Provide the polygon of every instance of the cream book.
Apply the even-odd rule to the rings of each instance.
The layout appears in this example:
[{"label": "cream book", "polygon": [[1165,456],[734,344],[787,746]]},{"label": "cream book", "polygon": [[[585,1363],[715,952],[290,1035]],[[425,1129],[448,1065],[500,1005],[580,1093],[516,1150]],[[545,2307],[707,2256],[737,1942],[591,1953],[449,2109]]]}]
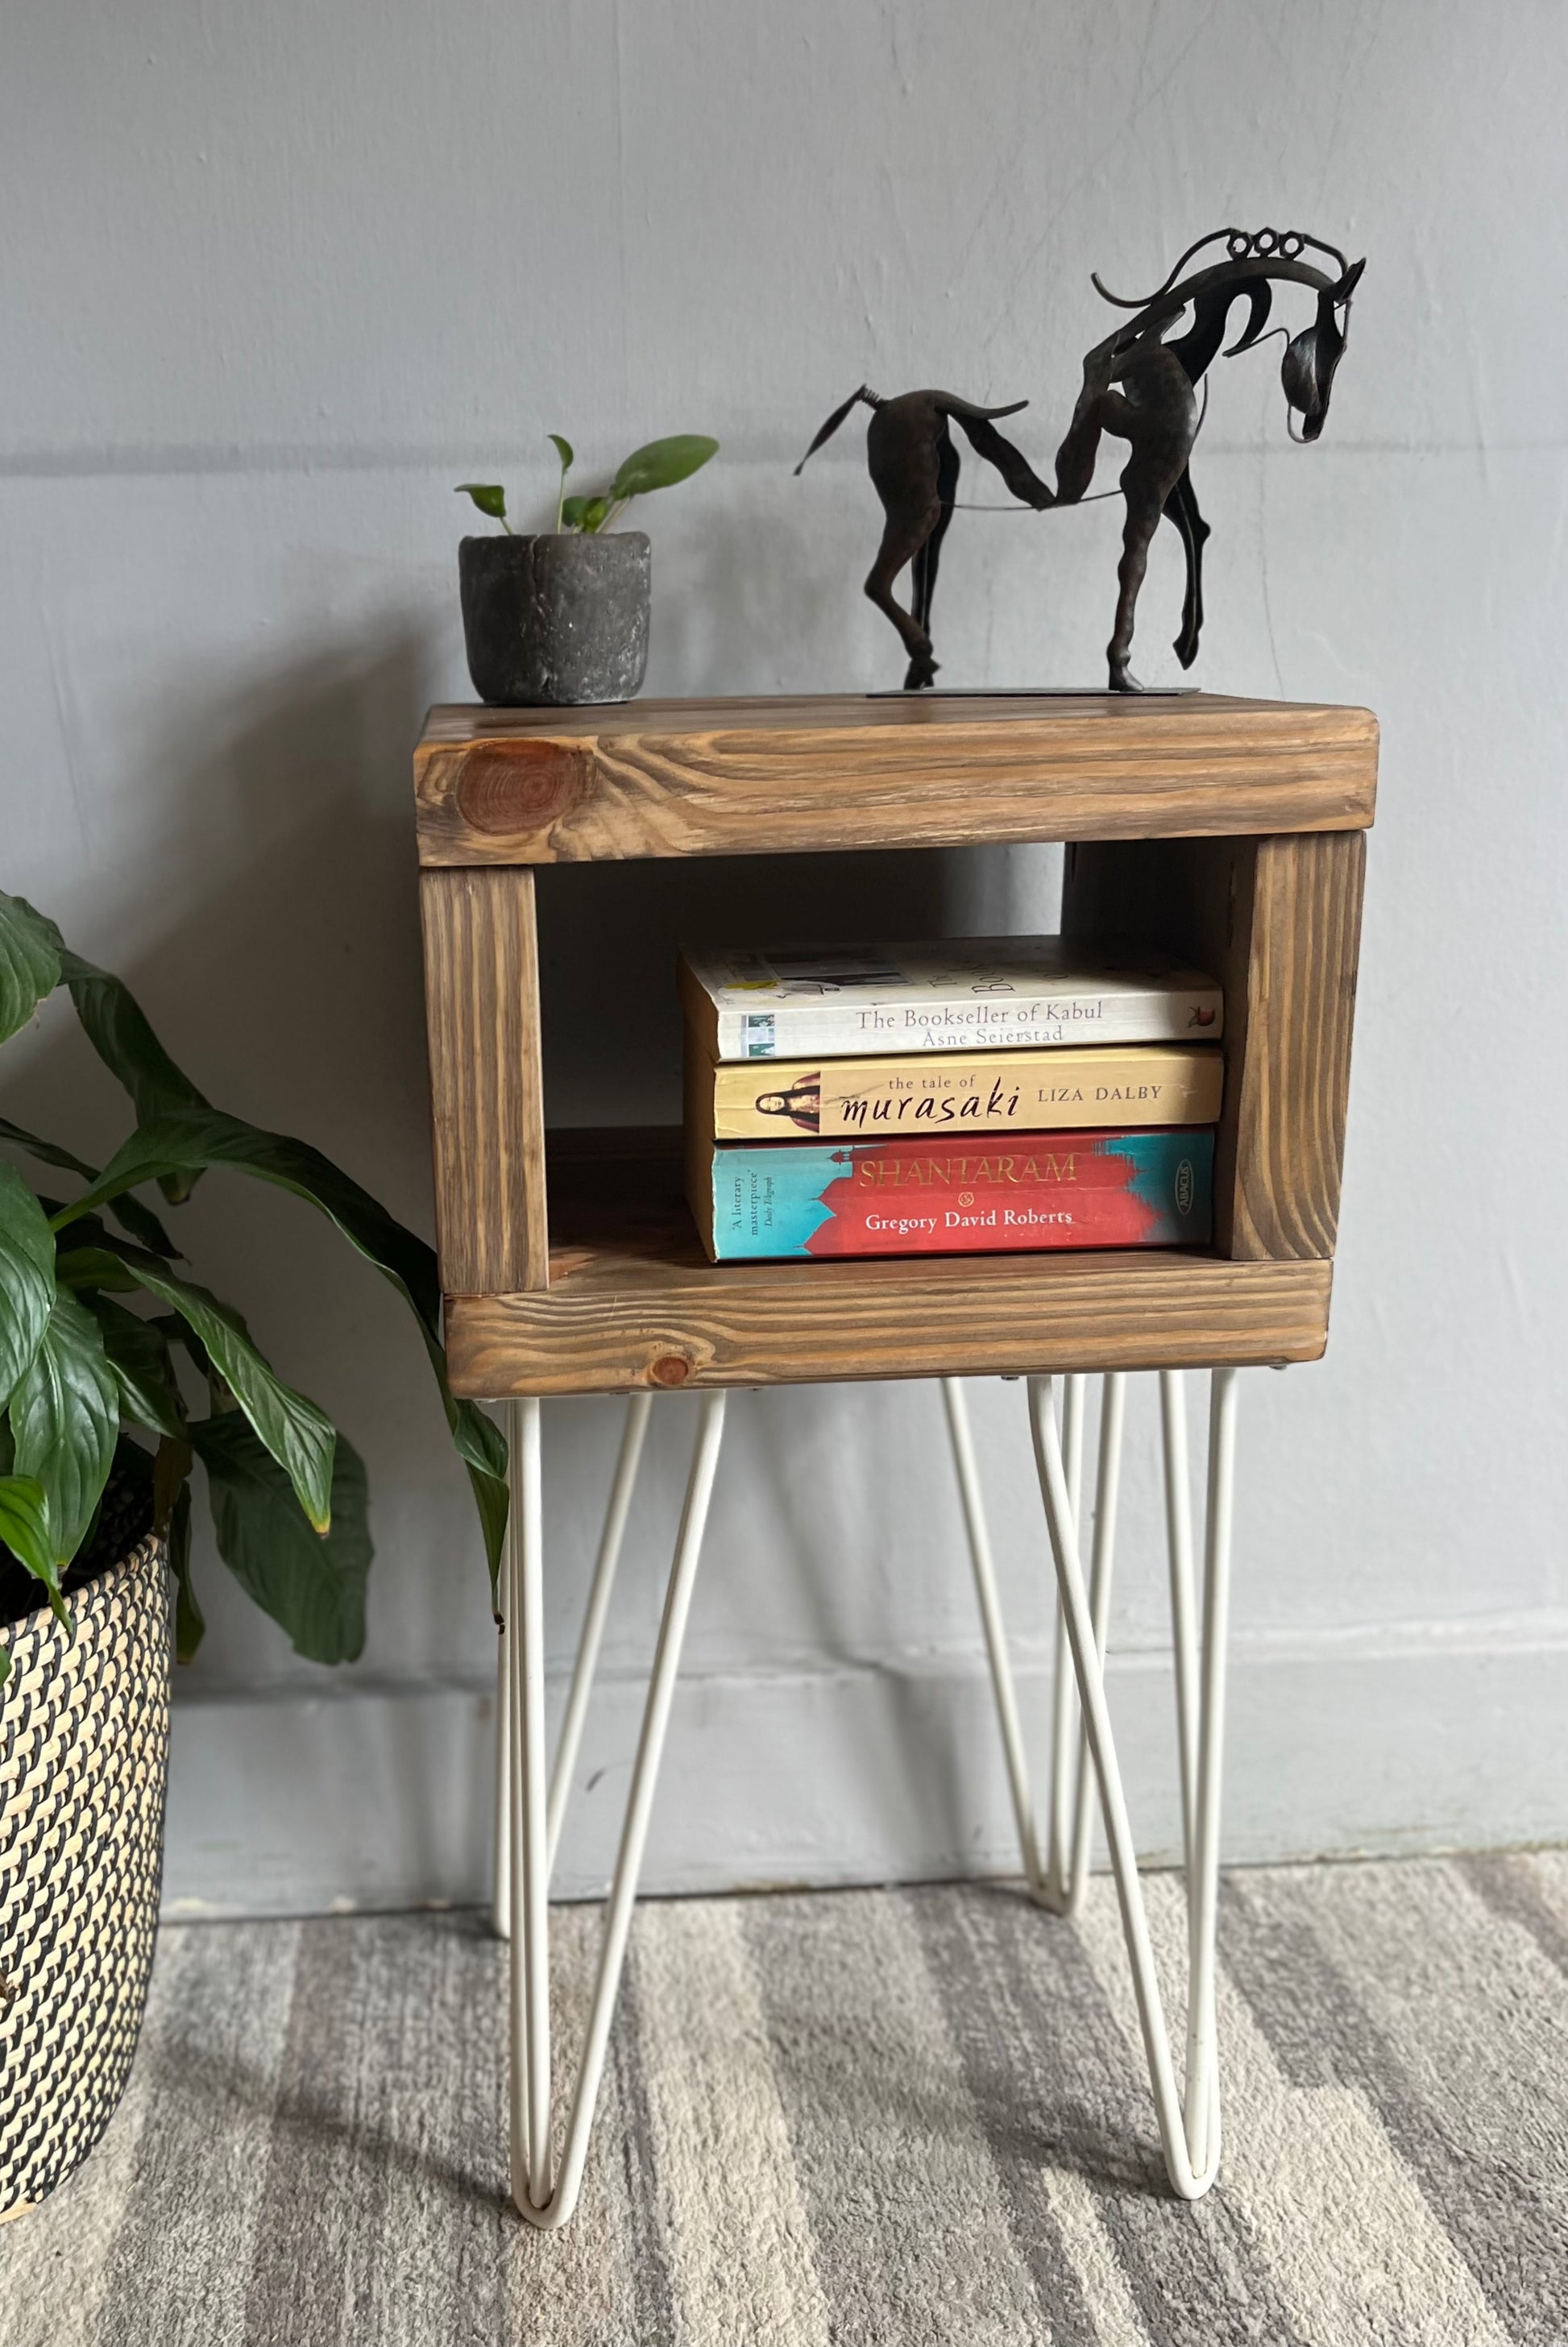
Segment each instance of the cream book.
[{"label": "cream book", "polygon": [[862,1057],[852,1060],[790,1060],[767,1064],[714,1062],[689,1029],[686,1040],[686,1124],[689,1140],[714,1141],[886,1138],[897,1133],[932,1134],[1208,1124],[1218,1117],[1223,1084],[1223,1054],[1209,1046],[1158,1045]]},{"label": "cream book", "polygon": [[1222,994],[1217,981],[1141,945],[1112,939],[1040,937],[960,939],[924,945],[682,952],[678,979],[687,1023],[716,1061],[962,1051],[1044,1049],[1071,1044],[1217,1040],[1222,1031]]}]

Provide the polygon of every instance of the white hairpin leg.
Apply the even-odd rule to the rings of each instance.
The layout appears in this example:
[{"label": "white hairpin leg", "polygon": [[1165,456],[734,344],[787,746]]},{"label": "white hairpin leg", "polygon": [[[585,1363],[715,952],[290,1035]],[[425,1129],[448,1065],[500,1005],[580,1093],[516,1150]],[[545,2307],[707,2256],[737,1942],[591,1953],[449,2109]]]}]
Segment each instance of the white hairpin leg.
[{"label": "white hairpin leg", "polygon": [[[1192,1536],[1184,1391],[1178,1373],[1162,1374],[1162,1412],[1189,1936],[1188,2023],[1184,2094],[1179,2096],[1105,1693],[1104,1670],[1126,1386],[1120,1373],[1104,1380],[1092,1563],[1086,1591],[1080,1556],[1079,1460],[1082,1402],[1070,1379],[1062,1433],[1059,1435],[1050,1378],[1030,1379],[1031,1429],[1058,1580],[1058,1633],[1050,1848],[1042,1863],[1020,1718],[961,1388],[945,1379],[945,1398],[1026,1878],[1040,1903],[1070,1914],[1081,1898],[1090,1857],[1090,1762],[1098,1785],[1167,2169],[1177,2193],[1193,2199],[1206,2191],[1218,2169],[1221,2135],[1215,2015],[1217,1869],[1235,1443],[1235,1371],[1213,1373],[1201,1657],[1194,1618]],[[1073,1700],[1063,1655],[1069,1656],[1081,1714]]]},{"label": "white hairpin leg", "polygon": [[960,1380],[948,1377],[941,1383],[968,1542],[1024,1872],[1031,1895],[1044,1902],[1049,1896],[1046,1865],[1042,1864],[1034,1819],[1033,1800],[1015,1688],[1009,1658],[988,1529],[985,1521],[968,1412]]},{"label": "white hairpin leg", "polygon": [[589,1611],[578,1665],[553,1788],[546,1782],[539,1402],[529,1399],[508,1405],[512,1501],[504,1601],[509,1674],[508,1855],[511,2185],[519,2211],[540,2229],[553,2229],[568,2220],[577,2202],[621,1972],[680,1656],[722,1441],[725,1396],[723,1390],[702,1396],[691,1474],[671,1573],[604,1930],[584,2045],[557,2168],[552,2138],[548,1964],[548,1872],[615,1564],[605,1560],[620,1545],[647,1415],[629,1418]]},{"label": "white hairpin leg", "polygon": [[[550,1775],[547,1818],[547,1871],[552,1873],[632,1499],[653,1396],[640,1392],[629,1398],[620,1444],[575,1665]],[[504,1634],[498,1638],[493,1926],[497,1936],[507,1939],[510,1932],[510,1661]]]},{"label": "white hairpin leg", "polygon": [[[1046,1904],[1057,1912],[1071,1912],[1081,1894],[1081,1885],[1071,1881],[1068,1862],[1071,1817],[1074,1805],[1075,1726],[1078,1711],[1071,1656],[1060,1594],[1054,1603],[1055,1627],[1050,1819]],[[1075,1522],[1081,1520],[1084,1434],[1088,1378],[1071,1373],[1063,1379],[1063,1449],[1069,1499]]]},{"label": "white hairpin leg", "polygon": [[[1089,1867],[1093,1783],[1060,1593],[1057,1598],[1048,1848],[1043,1859],[1040,1850],[1029,1771],[961,1381],[948,1378],[942,1384],[1025,1875],[1031,1897],[1055,1913],[1072,1914],[1081,1903]],[[1107,1376],[1100,1434],[1091,1605],[1098,1651],[1103,1656],[1109,1618],[1125,1399],[1125,1378]],[[1075,1523],[1080,1521],[1086,1377],[1067,1378],[1062,1443],[1069,1501]]]},{"label": "white hairpin leg", "polygon": [[[1048,1850],[1041,1856],[1030,1775],[962,1381],[949,1377],[941,1381],[1026,1882],[1034,1900],[1056,1912],[1071,1913],[1080,1901],[1088,1864],[1091,1778],[1074,1731],[1078,1717],[1071,1655],[1058,1598]],[[1115,1510],[1113,1482],[1120,1466],[1122,1379],[1116,1378],[1117,1402],[1102,1419],[1094,1573],[1098,1615],[1108,1614]],[[1082,1464],[1085,1377],[1068,1378],[1063,1441],[1072,1512],[1077,1520]]]},{"label": "white hairpin leg", "polygon": [[[510,1933],[511,1758],[510,1656],[505,1621],[510,1610],[509,1546],[501,1558],[495,1601],[497,1614],[495,1775],[492,1926],[496,1935],[505,1940]],[[508,1522],[507,1542],[512,1538]]]}]

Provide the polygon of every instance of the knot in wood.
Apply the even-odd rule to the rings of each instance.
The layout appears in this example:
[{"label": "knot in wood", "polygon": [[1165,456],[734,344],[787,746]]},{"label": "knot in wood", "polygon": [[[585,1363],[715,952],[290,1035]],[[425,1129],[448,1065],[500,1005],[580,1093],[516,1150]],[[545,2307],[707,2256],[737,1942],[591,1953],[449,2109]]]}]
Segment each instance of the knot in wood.
[{"label": "knot in wood", "polygon": [[464,821],[477,832],[497,835],[542,832],[569,811],[583,792],[589,763],[582,751],[547,740],[511,739],[502,743],[478,743],[465,754],[456,790],[456,807]]}]

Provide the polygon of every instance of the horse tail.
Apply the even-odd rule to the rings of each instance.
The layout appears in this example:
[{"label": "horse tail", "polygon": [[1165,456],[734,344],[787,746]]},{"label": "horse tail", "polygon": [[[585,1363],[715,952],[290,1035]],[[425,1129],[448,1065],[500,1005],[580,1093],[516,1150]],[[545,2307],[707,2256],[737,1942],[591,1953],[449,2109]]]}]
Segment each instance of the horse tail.
[{"label": "horse tail", "polygon": [[863,384],[836,408],[815,435],[804,456],[794,469],[794,476],[798,477],[811,456],[830,438],[845,420],[856,403],[863,403],[874,408],[880,407],[884,403],[881,397]]},{"label": "horse tail", "polygon": [[996,407],[983,407],[952,394],[938,392],[932,395],[940,413],[961,421],[966,418],[985,421],[1005,416],[1020,411],[1030,404],[1024,400]]}]

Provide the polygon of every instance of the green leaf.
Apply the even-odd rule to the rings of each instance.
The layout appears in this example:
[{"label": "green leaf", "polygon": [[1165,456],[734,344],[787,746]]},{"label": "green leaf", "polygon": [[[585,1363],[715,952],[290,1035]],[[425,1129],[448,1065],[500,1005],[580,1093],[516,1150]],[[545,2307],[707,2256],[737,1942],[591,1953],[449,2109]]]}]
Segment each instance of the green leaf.
[{"label": "green leaf", "polygon": [[194,1590],[190,1563],[190,1496],[189,1483],[194,1456],[191,1444],[182,1432],[179,1438],[161,1437],[155,1455],[153,1466],[154,1528],[166,1535],[169,1559],[177,1583],[176,1655],[181,1663],[194,1659],[206,1627]]},{"label": "green leaf", "polygon": [[671,486],[690,477],[716,454],[719,443],[707,436],[676,435],[654,441],[637,450],[623,462],[610,492],[614,500],[620,501]]},{"label": "green leaf", "polygon": [[505,522],[506,518],[505,492],[501,486],[473,483],[458,484],[456,493],[468,495],[477,508],[487,517]]},{"label": "green leaf", "polygon": [[[166,1258],[176,1259],[180,1255],[155,1214],[128,1193],[110,1203],[109,1211],[133,1238]],[[99,1170],[66,1149],[0,1116],[0,1138],[25,1150],[38,1162],[73,1172],[90,1183],[98,1179]]]},{"label": "green leaf", "polygon": [[24,899],[0,892],[0,1041],[5,1040],[30,1020],[39,1001],[47,997],[60,982],[59,937],[51,923]]},{"label": "green leaf", "polygon": [[161,1436],[154,1458],[153,1490],[155,1532],[169,1530],[179,1494],[188,1482],[193,1463],[193,1452],[186,1428],[177,1437]]},{"label": "green leaf", "polygon": [[457,1403],[450,1394],[440,1334],[440,1288],[434,1250],[388,1214],[373,1196],[318,1151],[300,1141],[263,1131],[214,1109],[174,1112],[138,1130],[116,1154],[93,1189],[69,1210],[76,1216],[111,1194],[168,1172],[187,1174],[205,1166],[223,1165],[287,1188],[327,1214],[352,1245],[387,1277],[411,1306],[427,1351],[455,1446],[469,1469],[483,1531],[492,1588],[496,1586],[507,1509],[505,1440],[492,1421],[471,1402]]},{"label": "green leaf", "polygon": [[558,453],[563,476],[570,469],[575,460],[574,452],[570,444],[561,435],[551,433],[547,436]]},{"label": "green leaf", "polygon": [[[139,1122],[170,1109],[206,1108],[205,1098],[169,1058],[128,989],[116,977],[61,946],[61,967],[79,1020],[96,1052],[130,1096]],[[162,1186],[173,1204],[190,1195],[196,1175],[166,1178]]]},{"label": "green leaf", "polygon": [[609,494],[589,497],[583,507],[580,527],[584,534],[596,534],[608,518],[611,509],[612,500]]},{"label": "green leaf", "polygon": [[57,1573],[49,1530],[46,1493],[38,1480],[33,1476],[8,1474],[0,1478],[0,1542],[57,1597],[58,1590]]},{"label": "green leaf", "polygon": [[99,1293],[86,1299],[99,1327],[107,1357],[118,1385],[120,1415],[177,1442],[183,1435],[185,1417],[165,1331]]},{"label": "green leaf", "polygon": [[168,1528],[168,1554],[176,1581],[176,1658],[182,1664],[193,1660],[204,1635],[205,1623],[195,1594],[190,1568],[190,1494],[188,1483],[183,1483],[175,1500]]},{"label": "green leaf", "polygon": [[47,1324],[56,1292],[55,1244],[45,1213],[21,1175],[10,1165],[0,1164],[0,1409],[4,1406],[36,1356]]},{"label": "green leaf", "polygon": [[[211,1387],[222,1383],[217,1377],[205,1348],[192,1328],[177,1315],[159,1316],[151,1324],[162,1331],[171,1345],[178,1341],[190,1358],[198,1372]],[[221,1401],[214,1400],[210,1407],[214,1413],[233,1407],[231,1395]]]},{"label": "green leaf", "polygon": [[[137,1275],[109,1245],[110,1234],[92,1216],[65,1233],[67,1244],[61,1247],[56,1258],[56,1280],[59,1286],[83,1295],[103,1288],[131,1294],[141,1285]],[[78,1230],[94,1228],[102,1245],[70,1245]]]},{"label": "green leaf", "polygon": [[331,1522],[331,1495],[335,1429],[316,1405],[281,1380],[246,1333],[239,1317],[204,1287],[173,1277],[162,1265],[140,1259],[135,1266],[141,1285],[170,1305],[199,1337],[215,1368],[265,1447],[285,1472],[303,1512],[318,1533],[325,1534]]},{"label": "green leaf", "polygon": [[356,1659],[364,1645],[365,1583],[373,1553],[366,1520],[366,1484],[364,1464],[345,1439],[339,1438],[333,1477],[331,1532],[320,1541],[311,1532],[293,1501],[289,1482],[238,1411],[191,1422],[190,1439],[207,1469],[220,1554],[252,1599],[285,1629],[298,1652],[321,1663]]},{"label": "green leaf", "polygon": [[72,1218],[163,1172],[190,1172],[220,1164],[287,1188],[324,1211],[352,1245],[401,1286],[425,1326],[434,1334],[438,1327],[439,1287],[434,1251],[388,1214],[370,1194],[312,1146],[204,1106],[163,1115],[142,1125],[114,1155],[93,1187],[67,1210]]},{"label": "green leaf", "polygon": [[57,964],[56,979],[65,979],[79,1020],[95,1051],[128,1092],[140,1121],[170,1107],[206,1106],[205,1099],[164,1051],[132,994],[118,979],[66,948],[56,924],[20,899],[0,897],[0,905],[25,917]]},{"label": "green leaf", "polygon": [[108,1203],[108,1210],[128,1234],[141,1245],[166,1260],[183,1260],[182,1252],[172,1241],[159,1217],[140,1201],[128,1193]]},{"label": "green leaf", "polygon": [[67,1250],[60,1257],[61,1285],[76,1289],[135,1284],[169,1304],[199,1342],[192,1353],[210,1378],[219,1378],[292,1481],[302,1509],[319,1532],[328,1528],[334,1429],[316,1405],[284,1384],[250,1337],[241,1317],[202,1286],[176,1277],[160,1259],[104,1233],[107,1245]]},{"label": "green leaf", "polygon": [[61,1145],[50,1142],[5,1117],[0,1117],[0,1138],[24,1150],[38,1162],[59,1169],[70,1171],[89,1181],[97,1178],[97,1170]]},{"label": "green leaf", "polygon": [[474,1401],[455,1401],[448,1389],[443,1355],[436,1358],[436,1369],[453,1441],[466,1468],[483,1533],[494,1608],[498,1608],[499,1573],[509,1508],[507,1441],[496,1425]]},{"label": "green leaf", "polygon": [[90,1525],[112,1464],[118,1430],[119,1392],[96,1319],[74,1296],[63,1288],[56,1294],[38,1351],[11,1396],[9,1409],[17,1472],[33,1477],[44,1488],[55,1558],[63,1566],[75,1555]]},{"label": "green leaf", "polygon": [[561,527],[568,531],[579,530],[583,528],[584,517],[591,501],[586,495],[576,495],[563,498],[560,508]]},{"label": "green leaf", "polygon": [[129,1095],[139,1121],[170,1109],[207,1106],[205,1099],[165,1051],[131,992],[118,978],[63,948],[61,955],[62,970],[79,1019],[95,1051]]}]

